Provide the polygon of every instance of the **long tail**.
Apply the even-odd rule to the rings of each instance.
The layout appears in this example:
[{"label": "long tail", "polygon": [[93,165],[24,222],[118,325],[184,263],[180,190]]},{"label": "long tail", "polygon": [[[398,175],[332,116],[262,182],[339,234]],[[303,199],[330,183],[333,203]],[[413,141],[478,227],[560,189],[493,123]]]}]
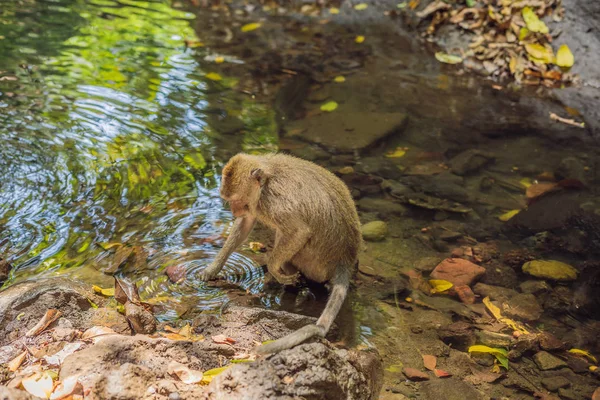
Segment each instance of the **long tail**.
[{"label": "long tail", "polygon": [[341,308],[348,292],[350,280],[350,270],[341,266],[337,268],[336,273],[332,280],[332,288],[330,296],[323,312],[315,325],[307,325],[288,335],[273,342],[258,347],[254,351],[259,354],[264,354],[275,353],[298,345],[314,337],[325,337]]}]

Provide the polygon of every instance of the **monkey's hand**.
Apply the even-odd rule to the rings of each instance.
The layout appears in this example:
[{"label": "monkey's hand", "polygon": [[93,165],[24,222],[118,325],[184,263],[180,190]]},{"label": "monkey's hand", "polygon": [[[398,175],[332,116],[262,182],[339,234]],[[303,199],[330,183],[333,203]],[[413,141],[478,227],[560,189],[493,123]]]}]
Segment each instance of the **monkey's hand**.
[{"label": "monkey's hand", "polygon": [[199,278],[203,281],[207,281],[215,279],[222,268],[217,264],[213,263],[207,267],[199,273]]},{"label": "monkey's hand", "polygon": [[269,269],[269,271],[274,278],[282,285],[296,285],[298,282],[300,277],[300,273],[298,272],[295,273],[290,275],[289,274],[285,274],[280,268],[279,270],[273,269]]}]

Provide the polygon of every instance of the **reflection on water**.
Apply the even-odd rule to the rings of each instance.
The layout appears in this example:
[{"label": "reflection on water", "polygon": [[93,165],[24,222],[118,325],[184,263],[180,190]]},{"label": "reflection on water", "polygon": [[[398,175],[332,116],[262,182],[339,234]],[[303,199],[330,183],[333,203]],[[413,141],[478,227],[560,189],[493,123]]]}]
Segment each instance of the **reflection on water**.
[{"label": "reflection on water", "polygon": [[[231,139],[246,147],[274,142],[274,124],[270,112],[230,89],[234,81],[207,79],[198,61],[206,55],[189,24],[194,15],[173,9],[163,1],[108,0],[85,1],[63,0],[59,1],[3,2],[0,16],[0,130],[4,144],[0,149],[0,172],[3,177],[0,188],[0,249],[15,266],[8,284],[35,275],[66,274],[97,283],[112,284],[110,277],[99,272],[115,255],[107,244],[122,243],[145,248],[147,258],[142,271],[125,272],[137,279],[145,298],[167,296],[171,302],[188,295],[202,308],[219,307],[223,301],[222,294],[194,280],[194,272],[215,255],[216,247],[203,239],[225,228],[230,219],[218,199],[218,174],[222,159],[221,131],[211,127],[210,121],[233,117],[242,125],[251,120],[243,134]],[[229,262],[227,275],[245,289],[257,292],[262,270],[240,253]],[[164,267],[179,263],[189,266],[191,279],[182,287],[170,284],[163,272]]]}]

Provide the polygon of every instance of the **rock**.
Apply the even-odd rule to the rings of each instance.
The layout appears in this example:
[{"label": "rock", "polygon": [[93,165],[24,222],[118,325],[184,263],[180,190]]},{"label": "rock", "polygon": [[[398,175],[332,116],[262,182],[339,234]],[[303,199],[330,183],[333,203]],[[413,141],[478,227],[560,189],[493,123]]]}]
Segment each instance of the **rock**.
[{"label": "rock", "polygon": [[337,152],[348,153],[365,150],[392,134],[403,130],[408,120],[407,115],[402,113],[388,113],[361,111],[360,113],[351,110],[344,113],[343,107],[339,107],[335,113],[323,113],[304,120],[294,122],[287,127],[286,137],[298,138],[310,142],[315,143]]},{"label": "rock", "polygon": [[126,317],[113,308],[101,307],[97,309],[92,309],[87,312],[90,314],[88,322],[89,326],[100,326],[107,327],[121,334],[131,334],[131,329],[127,321]]},{"label": "rock", "polygon": [[544,311],[537,301],[536,297],[531,294],[526,294],[522,293],[513,297],[505,303],[503,311],[505,315],[511,318],[514,318],[525,321],[535,321],[539,319]]},{"label": "rock", "polygon": [[539,369],[544,370],[542,371],[561,368],[568,366],[565,362],[558,358],[545,351],[540,351],[533,356],[533,359]]},{"label": "rock", "polygon": [[387,224],[383,221],[373,221],[363,225],[361,229],[363,238],[368,241],[379,241],[384,240],[388,233],[388,229]]},{"label": "rock", "polygon": [[453,288],[454,290],[457,294],[460,300],[465,304],[474,304],[475,302],[475,295],[469,286],[463,285],[461,286],[456,286]]},{"label": "rock", "polygon": [[488,163],[494,160],[494,156],[488,153],[473,149],[464,151],[453,158],[449,161],[449,165],[451,168],[452,172],[458,175],[465,175],[477,171]]},{"label": "rock", "polygon": [[485,268],[482,267],[461,258],[447,258],[437,265],[431,274],[431,278],[446,280],[453,283],[456,286],[460,286],[465,285],[469,286],[486,272]]},{"label": "rock", "polygon": [[550,286],[549,286],[547,282],[540,280],[528,280],[518,285],[523,293],[538,294],[546,293],[552,290]]},{"label": "rock", "polygon": [[344,167],[343,167],[338,170],[337,169],[337,173],[343,175],[347,174],[351,174],[355,172],[355,169],[351,166],[346,166]]},{"label": "rock", "polygon": [[531,233],[541,232],[556,229],[560,229],[569,225],[569,220],[574,216],[580,213],[580,201],[578,192],[570,191],[559,191],[542,196],[538,198],[524,210],[520,212],[508,221],[505,226],[505,229],[514,229]]},{"label": "rock", "polygon": [[187,272],[185,266],[180,264],[179,264],[169,266],[165,269],[165,273],[168,277],[170,282],[175,283],[179,283],[183,281],[186,277]]},{"label": "rock", "polygon": [[475,333],[479,343],[491,347],[509,347],[514,340],[512,336],[504,334],[488,331],[479,331]]},{"label": "rock", "polygon": [[565,179],[573,179],[577,180],[581,182],[586,182],[586,174],[585,167],[581,161],[574,157],[568,157],[563,159],[562,159],[559,165],[555,171],[555,175],[558,180]]},{"label": "rock", "polygon": [[483,298],[488,297],[493,300],[504,302],[517,295],[518,294],[515,290],[508,288],[497,286],[490,285],[479,282],[474,285],[473,289],[474,293],[475,293]]},{"label": "rock", "polygon": [[568,357],[566,362],[567,362],[568,367],[576,373],[583,374],[587,373],[589,372],[589,368],[591,365],[586,359],[578,357]]},{"label": "rock", "polygon": [[408,379],[414,381],[418,381],[429,380],[430,378],[428,374],[417,369],[413,368],[410,368],[406,367],[408,368],[403,368],[402,372]]},{"label": "rock", "polygon": [[356,173],[349,174],[345,174],[340,176],[341,180],[352,190],[356,189],[363,195],[375,194],[379,194],[382,190],[380,185],[382,180],[381,178],[373,175],[368,175]]},{"label": "rock", "polygon": [[415,193],[413,189],[406,185],[395,181],[390,180],[386,180],[381,183],[381,188],[385,191],[390,193],[393,197],[397,198],[402,199],[406,196]]},{"label": "rock", "polygon": [[543,332],[539,335],[539,339],[540,347],[544,350],[551,351],[562,350],[565,348],[565,344],[560,340],[550,333],[548,332]]},{"label": "rock", "polygon": [[441,261],[442,260],[438,257],[424,257],[420,259],[415,263],[414,268],[419,271],[426,272],[431,272]]},{"label": "rock", "polygon": [[242,130],[245,128],[245,123],[238,118],[228,115],[223,116],[219,115],[211,114],[207,119],[208,125],[220,134],[229,135],[233,134]]},{"label": "rock", "polygon": [[12,265],[4,259],[0,257],[0,284],[1,284],[8,279],[10,271],[11,271],[12,267]]},{"label": "rock", "polygon": [[470,400],[482,400],[490,397],[480,392],[472,385],[456,377],[451,377],[451,378],[431,380],[423,383],[420,389],[421,394],[418,398],[425,399],[461,400],[469,399]]},{"label": "rock", "polygon": [[536,351],[537,353],[539,341],[537,334],[521,334],[516,340],[512,347],[515,350],[522,354],[527,354],[525,353]]},{"label": "rock", "polygon": [[305,146],[301,148],[291,149],[289,152],[293,155],[300,158],[310,161],[315,162],[329,159],[332,155],[326,151],[318,146]]},{"label": "rock", "polygon": [[134,304],[128,300],[125,304],[125,313],[127,320],[131,325],[135,333],[142,334],[150,334],[155,332],[157,327],[157,322],[153,314],[145,309],[143,306]]},{"label": "rock", "polygon": [[561,388],[558,392],[559,396],[561,400],[580,400],[582,397],[577,393],[574,390],[570,389]]},{"label": "rock", "polygon": [[472,325],[465,322],[460,321],[438,328],[438,337],[445,343],[461,351],[467,351],[468,347],[476,344],[477,340]]},{"label": "rock", "polygon": [[536,277],[544,279],[549,279],[559,281],[573,281],[577,279],[578,271],[573,267],[565,263],[552,260],[545,261],[539,260],[534,260],[524,264],[522,268],[523,272]]},{"label": "rock", "polygon": [[382,157],[365,157],[360,160],[356,165],[357,171],[362,173],[369,174],[377,175],[385,179],[399,179],[403,175],[401,170],[390,159]]},{"label": "rock", "polygon": [[571,383],[568,379],[564,377],[559,375],[559,376],[548,377],[541,379],[541,384],[548,390],[552,392],[558,391],[558,389],[563,388],[570,387]]},{"label": "rock", "polygon": [[406,207],[402,205],[389,200],[378,198],[372,198],[367,197],[360,199],[357,203],[358,209],[363,211],[370,212],[377,212],[378,215],[382,217],[389,217],[393,215],[400,216],[406,215],[407,211]]},{"label": "rock", "polygon": [[33,396],[24,390],[14,388],[10,388],[5,386],[0,386],[0,400],[28,400],[41,399],[38,397]]}]

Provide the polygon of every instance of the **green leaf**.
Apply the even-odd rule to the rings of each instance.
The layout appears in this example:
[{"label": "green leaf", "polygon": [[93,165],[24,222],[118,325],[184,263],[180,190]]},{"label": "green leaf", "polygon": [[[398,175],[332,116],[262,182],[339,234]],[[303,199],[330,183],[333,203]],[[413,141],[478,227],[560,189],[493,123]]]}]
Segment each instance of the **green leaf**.
[{"label": "green leaf", "polygon": [[466,3],[467,7],[474,7],[475,5],[475,0],[466,0]]},{"label": "green leaf", "polygon": [[221,75],[217,73],[213,72],[206,74],[205,77],[210,80],[217,81],[221,81],[222,79]]},{"label": "green leaf", "polygon": [[207,164],[203,156],[200,152],[196,152],[194,153],[185,155],[184,157],[184,161],[189,164],[192,168],[199,170],[201,170],[205,168]]},{"label": "green leaf", "polygon": [[448,64],[457,64],[462,62],[463,61],[462,57],[454,55],[447,54],[442,52],[436,52],[435,54],[435,58],[440,62]]},{"label": "green leaf", "polygon": [[320,109],[323,111],[330,112],[331,112],[337,109],[338,105],[338,103],[334,101],[331,101],[321,105]]},{"label": "green leaf", "polygon": [[549,33],[549,29],[544,22],[540,20],[533,10],[529,7],[525,7],[522,11],[522,15],[527,27],[531,31],[545,34]]}]

